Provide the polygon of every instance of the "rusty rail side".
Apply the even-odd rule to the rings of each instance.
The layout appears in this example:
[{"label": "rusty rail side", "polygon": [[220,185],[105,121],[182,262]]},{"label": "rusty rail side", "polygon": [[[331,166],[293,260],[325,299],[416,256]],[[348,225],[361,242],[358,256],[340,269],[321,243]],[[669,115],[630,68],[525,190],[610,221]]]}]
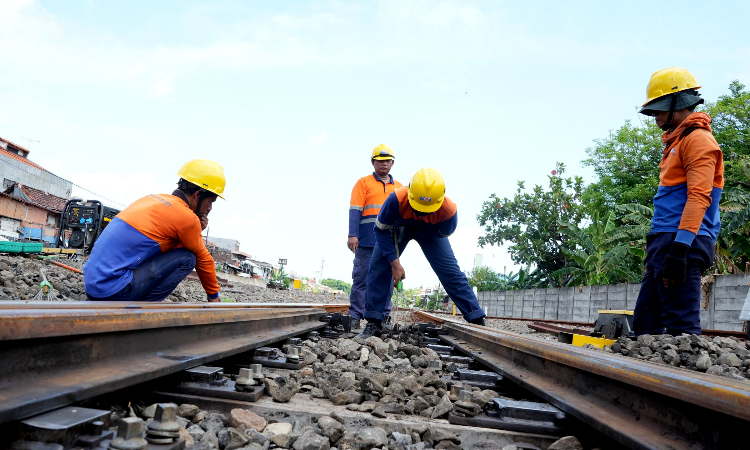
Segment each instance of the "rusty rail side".
[{"label": "rusty rail side", "polygon": [[532,330],[544,332],[552,334],[557,335],[561,332],[571,333],[584,335],[588,336],[591,330],[575,328],[566,328],[549,324],[542,322],[533,322],[528,324],[528,328],[532,329]]},{"label": "rusty rail side", "polygon": [[[537,339],[440,318],[433,318],[442,320],[450,335],[442,338],[448,343],[486,364],[502,375],[630,448],[637,449],[683,449],[694,448],[741,449],[745,444],[744,432],[750,424],[750,384],[677,368],[640,361],[605,353]],[[430,320],[432,315],[421,313],[420,317]]]},{"label": "rusty rail side", "polygon": [[[207,363],[315,330],[326,325],[318,320],[326,312],[319,308],[286,308],[282,310],[255,309],[133,310],[79,311],[66,320],[62,309],[51,312],[39,309],[40,315],[31,314],[21,320],[23,327],[14,329],[19,334],[0,342],[0,423],[20,419]],[[0,325],[0,331],[14,316],[6,310],[1,313],[6,320]],[[71,332],[59,334],[65,325],[71,327]],[[46,321],[47,325],[40,325],[37,333],[32,325]]]},{"label": "rusty rail side", "polygon": [[[594,322],[589,322],[571,321],[547,319],[531,318],[505,317],[495,316],[486,316],[485,319],[524,321],[542,323],[590,327],[594,327]],[[728,337],[733,337],[745,339],[747,338],[747,333],[742,331],[725,330],[707,329],[702,330],[702,334],[709,336]],[[449,315],[449,313],[445,313],[433,311],[416,311],[414,313],[427,314],[433,317],[432,321],[439,324],[443,323],[447,319],[440,316]]]}]

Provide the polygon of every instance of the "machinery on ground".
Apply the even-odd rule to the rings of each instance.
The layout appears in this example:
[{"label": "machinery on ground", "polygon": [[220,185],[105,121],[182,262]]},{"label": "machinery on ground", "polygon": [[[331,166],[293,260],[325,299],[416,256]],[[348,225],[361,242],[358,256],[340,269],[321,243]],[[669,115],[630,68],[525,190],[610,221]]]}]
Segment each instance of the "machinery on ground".
[{"label": "machinery on ground", "polygon": [[[97,200],[70,199],[64,206],[56,243],[58,248],[69,248],[82,250],[86,253],[90,252],[101,233],[111,221],[120,211],[104,205]],[[64,238],[66,229],[72,232],[66,242]]]}]

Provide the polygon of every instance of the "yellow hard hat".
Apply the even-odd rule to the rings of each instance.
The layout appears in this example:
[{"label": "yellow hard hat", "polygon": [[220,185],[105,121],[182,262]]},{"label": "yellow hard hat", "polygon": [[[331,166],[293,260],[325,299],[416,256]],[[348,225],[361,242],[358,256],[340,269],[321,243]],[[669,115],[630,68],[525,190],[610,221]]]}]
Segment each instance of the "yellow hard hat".
[{"label": "yellow hard hat", "polygon": [[671,94],[691,89],[697,90],[701,87],[691,72],[684,68],[673,67],[656,71],[650,78],[647,88],[647,99],[643,106],[645,106],[651,102],[661,97]]},{"label": "yellow hard hat", "polygon": [[391,160],[396,159],[392,150],[388,145],[384,144],[378,144],[373,150],[372,154],[371,159],[380,160]]},{"label": "yellow hard hat", "polygon": [[177,173],[181,178],[206,190],[215,194],[224,199],[223,194],[226,183],[223,167],[217,163],[209,160],[201,159],[194,159],[184,164]]},{"label": "yellow hard hat", "polygon": [[443,177],[436,169],[430,168],[423,168],[414,174],[409,184],[408,199],[411,206],[414,210],[425,213],[431,213],[437,211],[441,206],[445,197],[445,183]]}]

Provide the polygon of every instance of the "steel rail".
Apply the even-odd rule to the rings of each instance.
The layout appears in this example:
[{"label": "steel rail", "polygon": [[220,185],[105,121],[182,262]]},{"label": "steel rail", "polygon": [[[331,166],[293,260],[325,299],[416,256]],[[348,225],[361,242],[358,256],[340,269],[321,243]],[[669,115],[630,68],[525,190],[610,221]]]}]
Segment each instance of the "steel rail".
[{"label": "steel rail", "polygon": [[[565,325],[588,327],[594,327],[595,323],[591,322],[556,320],[551,319],[531,318],[508,317],[494,316],[485,316],[485,319],[503,320],[524,321],[542,323]],[[707,336],[730,337],[735,337],[745,339],[748,337],[747,333],[742,331],[709,329],[703,329],[702,334]],[[431,311],[419,311],[421,312],[434,315],[435,320],[443,321],[447,320],[439,315],[451,315],[450,313]]]},{"label": "steel rail", "polygon": [[574,328],[566,328],[545,323],[546,322],[533,322],[527,325],[532,330],[544,332],[552,334],[557,335],[561,332],[579,334],[586,336],[588,336],[591,330]]},{"label": "steel rail", "polygon": [[0,310],[0,423],[20,419],[237,354],[324,327],[319,320],[325,313],[324,308],[239,308],[233,307],[187,308],[161,304],[156,308],[130,309],[57,309],[21,308]]},{"label": "steel rail", "polygon": [[545,400],[630,448],[637,449],[671,449],[715,448],[724,450],[746,448],[746,431],[750,425],[750,383],[743,382],[659,364],[641,361],[616,355],[533,338],[474,325],[464,324],[423,313],[416,314],[427,321],[442,320],[450,335],[442,337],[445,341],[487,365],[511,381],[531,391]]},{"label": "steel rail", "polygon": [[213,302],[188,302],[174,303],[152,302],[129,302],[107,301],[22,301],[16,300],[14,301],[0,301],[0,311],[9,309],[13,310],[21,308],[25,310],[32,309],[62,309],[66,310],[75,309],[94,309],[98,310],[107,309],[159,309],[167,307],[173,309],[237,308],[241,309],[248,308],[252,309],[271,308],[323,308],[328,312],[347,312],[350,304],[285,303],[235,303]]}]

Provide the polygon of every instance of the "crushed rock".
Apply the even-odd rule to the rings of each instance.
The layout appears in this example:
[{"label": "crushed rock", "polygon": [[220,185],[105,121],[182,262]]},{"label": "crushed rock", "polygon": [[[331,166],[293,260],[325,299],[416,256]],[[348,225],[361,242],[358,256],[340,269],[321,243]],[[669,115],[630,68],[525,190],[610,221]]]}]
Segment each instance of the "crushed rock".
[{"label": "crushed rock", "polygon": [[[39,269],[43,269],[56,294],[59,301],[84,301],[88,300],[84,290],[83,275],[58,266],[32,255],[0,254],[0,300],[32,300],[39,291],[39,284],[43,281]],[[222,288],[221,298],[230,298],[239,303],[317,303],[321,304],[348,303],[348,297],[334,299],[328,294],[291,290],[283,291],[249,284],[233,283],[232,287]],[[207,302],[207,296],[199,281],[185,278],[163,302]],[[54,260],[82,271],[89,256],[75,255],[71,258],[59,257]]]}]

